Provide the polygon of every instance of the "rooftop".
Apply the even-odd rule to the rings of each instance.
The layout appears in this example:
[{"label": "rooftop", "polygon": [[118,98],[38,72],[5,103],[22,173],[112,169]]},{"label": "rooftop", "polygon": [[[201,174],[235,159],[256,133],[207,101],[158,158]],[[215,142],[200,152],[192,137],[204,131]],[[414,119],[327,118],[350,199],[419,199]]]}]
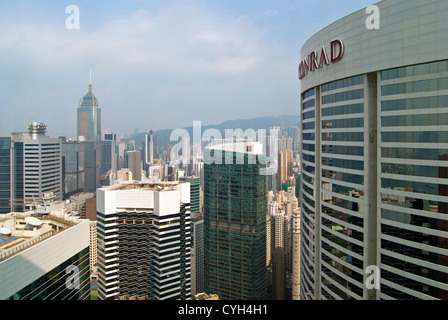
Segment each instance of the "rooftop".
[{"label": "rooftop", "polygon": [[227,151],[242,153],[254,155],[259,155],[263,154],[263,146],[260,142],[247,139],[224,139],[220,140],[215,140],[205,148],[209,149]]},{"label": "rooftop", "polygon": [[172,190],[181,183],[183,183],[184,182],[174,181],[164,181],[160,183],[147,183],[136,181],[124,181],[114,185],[105,187],[101,189],[110,190],[127,190],[144,189],[156,191],[171,190]]},{"label": "rooftop", "polygon": [[15,254],[28,248],[44,240],[85,220],[69,214],[60,212],[53,212],[43,215],[37,214],[33,211],[26,212],[16,212],[0,215],[0,261],[4,260]]}]

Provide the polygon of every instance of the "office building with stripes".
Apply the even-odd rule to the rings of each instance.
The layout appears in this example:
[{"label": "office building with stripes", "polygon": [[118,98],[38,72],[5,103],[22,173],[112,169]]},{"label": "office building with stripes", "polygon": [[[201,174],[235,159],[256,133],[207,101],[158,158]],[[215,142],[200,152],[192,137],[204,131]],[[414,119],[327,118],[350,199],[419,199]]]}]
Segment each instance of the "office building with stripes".
[{"label": "office building with stripes", "polygon": [[190,183],[168,182],[157,184],[149,184],[134,182],[123,183],[116,185],[97,189],[97,204],[98,288],[100,300],[129,299],[156,300],[186,300],[191,298],[190,248],[191,244],[190,225]]}]

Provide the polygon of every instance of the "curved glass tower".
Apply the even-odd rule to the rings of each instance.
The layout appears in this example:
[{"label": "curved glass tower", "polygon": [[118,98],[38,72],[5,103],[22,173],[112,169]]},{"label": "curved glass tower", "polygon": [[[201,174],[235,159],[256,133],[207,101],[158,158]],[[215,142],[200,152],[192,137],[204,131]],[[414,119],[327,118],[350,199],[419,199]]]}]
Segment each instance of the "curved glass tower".
[{"label": "curved glass tower", "polygon": [[[381,14],[380,29],[370,29],[364,24],[368,16],[364,8],[320,30],[302,46],[299,74],[301,81],[302,161],[301,197],[301,286],[300,295],[302,299],[448,299],[448,49],[448,5],[447,1],[385,0],[376,4]],[[369,266],[377,267],[379,277],[372,287]]]}]

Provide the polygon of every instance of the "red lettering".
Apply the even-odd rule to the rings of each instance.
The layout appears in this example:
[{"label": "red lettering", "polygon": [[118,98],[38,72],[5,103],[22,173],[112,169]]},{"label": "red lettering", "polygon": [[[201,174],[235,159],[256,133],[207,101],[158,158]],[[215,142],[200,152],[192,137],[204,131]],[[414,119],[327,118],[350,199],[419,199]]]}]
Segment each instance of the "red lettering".
[{"label": "red lettering", "polygon": [[325,47],[321,47],[320,56],[318,51],[313,51],[304,59],[300,61],[298,71],[299,79],[303,79],[308,73],[308,72],[313,71],[331,63],[339,61],[342,57],[344,53],[344,43],[340,40],[334,40],[330,42],[331,49],[330,52],[330,60],[328,57]]},{"label": "red lettering", "polygon": [[327,65],[329,64],[328,57],[326,52],[325,47],[322,47],[320,58],[319,65],[320,69],[324,64]]},{"label": "red lettering", "polygon": [[309,63],[310,71],[314,71],[314,70],[319,68],[319,64],[318,66],[316,59],[317,61],[317,53],[318,52],[314,51],[310,53],[308,59],[309,57]]},{"label": "red lettering", "polygon": [[[335,40],[330,43],[331,47],[331,62],[335,62],[341,59],[342,56],[344,51],[344,47],[342,41],[339,40]],[[339,55],[335,56],[335,51],[336,53],[335,47],[339,47],[338,54]]]}]

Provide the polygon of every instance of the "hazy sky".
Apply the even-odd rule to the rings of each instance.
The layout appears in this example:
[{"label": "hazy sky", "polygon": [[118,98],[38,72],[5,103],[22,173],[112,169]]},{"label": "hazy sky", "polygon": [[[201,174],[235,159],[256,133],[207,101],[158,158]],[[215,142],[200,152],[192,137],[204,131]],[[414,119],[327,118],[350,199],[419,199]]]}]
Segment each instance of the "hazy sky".
[{"label": "hazy sky", "polygon": [[[105,0],[57,0],[0,0],[0,136],[8,136],[12,125],[13,131],[24,131],[31,121],[41,121],[47,123],[49,135],[76,137],[76,110],[79,101],[88,89],[90,67],[92,71],[93,90],[102,110],[102,129],[122,133],[132,133],[136,127],[141,131],[178,128],[192,125],[193,120],[200,120],[204,124],[216,124],[226,120],[281,115],[298,115],[300,86],[297,74],[300,47],[312,35],[327,25],[353,12],[364,8],[377,1],[353,0],[325,0],[320,2],[305,0]],[[79,7],[80,28],[73,30],[66,29],[66,8],[69,4]]]}]

